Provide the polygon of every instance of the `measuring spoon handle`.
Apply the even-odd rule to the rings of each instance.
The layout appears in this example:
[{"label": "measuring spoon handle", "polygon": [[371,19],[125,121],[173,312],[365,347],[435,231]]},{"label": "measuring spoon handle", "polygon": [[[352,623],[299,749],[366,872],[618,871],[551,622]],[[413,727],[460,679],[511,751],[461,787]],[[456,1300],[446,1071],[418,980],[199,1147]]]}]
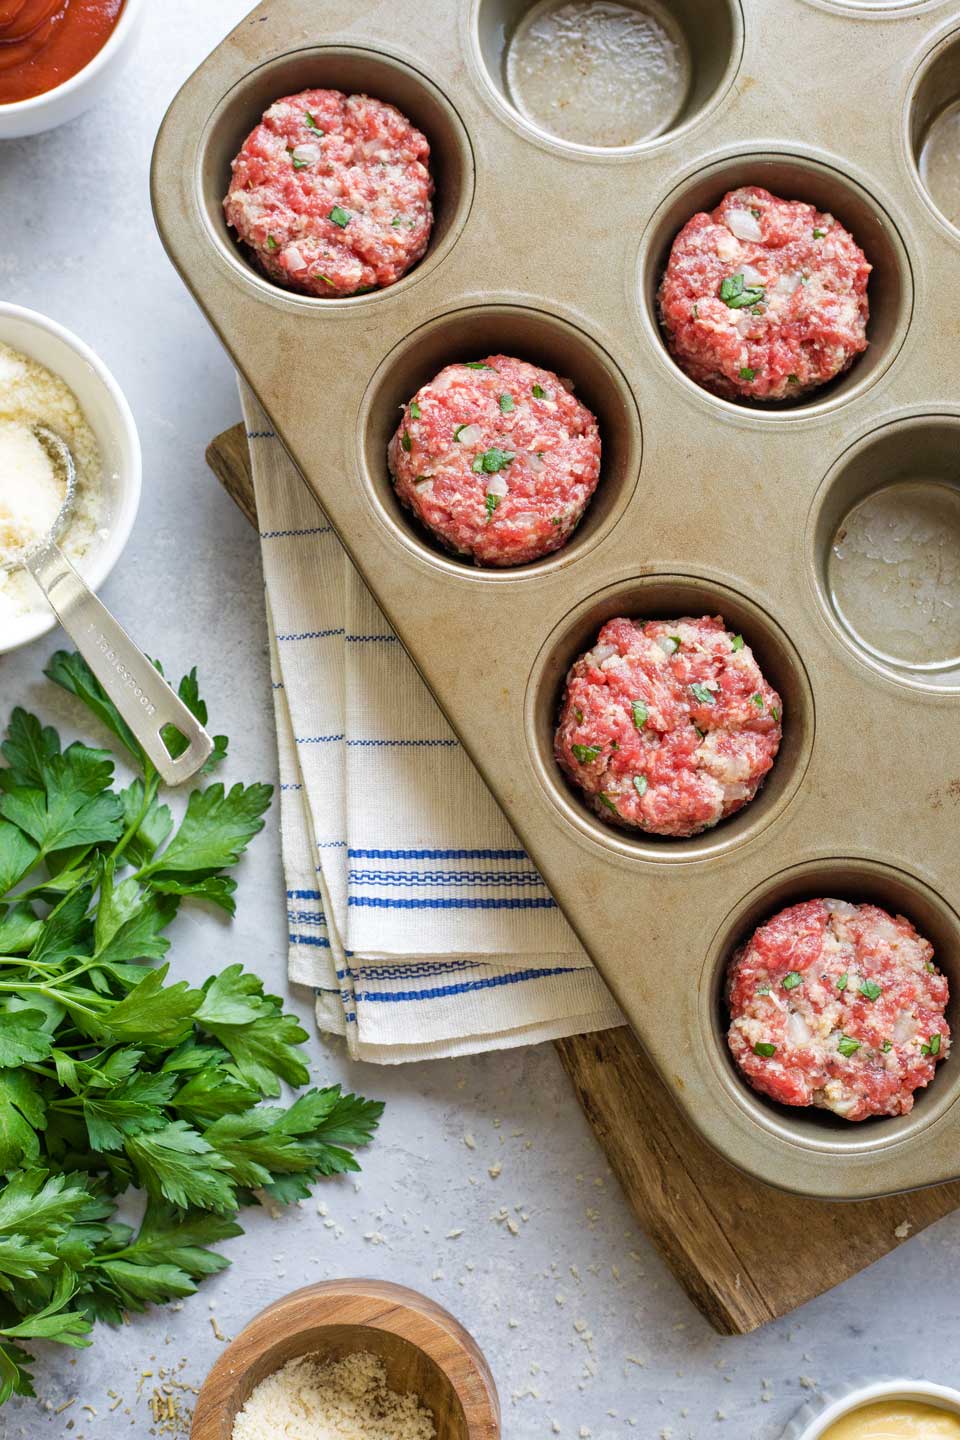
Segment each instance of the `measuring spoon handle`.
[{"label": "measuring spoon handle", "polygon": [[[26,558],[27,566],[44,592],[59,621],[122,716],[165,783],[175,787],[196,775],[213,750],[213,740],[99,599],[92,592],[56,543],[50,543]],[[186,750],[174,759],[161,737],[162,728],[171,724],[189,741]]]}]

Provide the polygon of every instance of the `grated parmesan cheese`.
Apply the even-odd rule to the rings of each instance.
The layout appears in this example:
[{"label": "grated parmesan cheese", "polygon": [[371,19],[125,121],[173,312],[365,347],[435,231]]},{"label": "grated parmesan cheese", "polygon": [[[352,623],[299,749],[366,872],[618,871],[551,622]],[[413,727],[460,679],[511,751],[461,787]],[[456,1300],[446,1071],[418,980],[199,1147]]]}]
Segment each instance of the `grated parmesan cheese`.
[{"label": "grated parmesan cheese", "polygon": [[[53,497],[50,484],[57,485],[49,462],[29,428],[41,423],[60,435],[71,449],[77,469],[77,486],[73,512],[60,544],[73,563],[81,560],[97,537],[99,518],[103,505],[100,456],[96,438],[73,392],[57,374],[0,342],[0,456],[9,479],[0,486],[0,557],[9,561],[22,549],[51,525],[63,497],[62,483],[55,511],[49,515]],[[0,622],[44,608],[47,603],[30,575],[21,570],[8,573],[0,571]],[[33,486],[33,500],[11,504],[18,481],[27,481]]]},{"label": "grated parmesan cheese", "polygon": [[335,1361],[325,1361],[318,1354],[296,1358],[257,1385],[235,1419],[231,1440],[276,1440],[280,1435],[292,1440],[437,1440],[432,1416],[413,1393],[400,1394],[389,1388],[384,1360],[370,1352],[357,1352]]}]

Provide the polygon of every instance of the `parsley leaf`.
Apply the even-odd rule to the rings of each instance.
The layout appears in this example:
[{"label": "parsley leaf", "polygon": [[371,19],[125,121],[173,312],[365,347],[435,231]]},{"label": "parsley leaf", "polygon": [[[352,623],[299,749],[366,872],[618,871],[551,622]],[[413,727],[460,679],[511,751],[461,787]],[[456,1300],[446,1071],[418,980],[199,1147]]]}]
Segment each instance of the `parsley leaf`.
[{"label": "parsley leaf", "polygon": [[[185,900],[206,900],[232,913],[236,881],[229,873],[262,825],[271,787],[215,784],[189,795],[179,826],[159,794],[161,780],[81,658],[61,652],[50,661],[49,677],[77,698],[120,745],[139,774],[124,790],[114,786],[114,756],[76,742],[63,748],[58,734],[21,709],[11,715],[0,766],[0,954],[7,962],[0,1005],[0,1400],[32,1393],[25,1339],[85,1346],[93,1318],[119,1324],[126,1312],[191,1294],[200,1280],[228,1263],[210,1245],[240,1233],[234,1214],[254,1185],[279,1202],[304,1198],[317,1178],[358,1168],[353,1151],[371,1138],[383,1107],[333,1089],[309,1091],[290,1104],[260,1105],[285,1083],[302,1088],[310,1078],[301,1047],[308,1035],[256,976],[233,964],[198,988],[167,978],[168,929]],[[118,1197],[133,1185],[150,1197],[138,1234],[116,1218]],[[180,681],[179,693],[193,713],[207,723],[195,670]],[[227,755],[227,738],[219,736],[211,764]],[[176,754],[183,737],[167,730],[167,746]]]},{"label": "parsley leaf", "polygon": [[759,286],[751,287],[745,286],[743,273],[727,277],[722,281],[719,290],[719,298],[731,308],[736,309],[751,307],[765,300],[765,289]]},{"label": "parsley leaf", "polygon": [[328,218],[336,225],[340,228],[346,228],[351,218],[351,214],[341,207],[335,205],[328,214]]},{"label": "parsley leaf", "polygon": [[600,754],[602,746],[589,746],[581,744],[573,744],[571,749],[574,756],[580,764],[589,764],[596,760]]},{"label": "parsley leaf", "polygon": [[170,842],[145,869],[146,874],[207,870],[217,870],[236,864],[251,839],[263,829],[263,817],[271,801],[272,787],[261,784],[246,786],[235,784],[228,793],[222,784],[216,783],[203,790],[196,790],[191,793],[184,819]]},{"label": "parsley leaf", "polygon": [[476,456],[473,461],[471,467],[474,472],[491,474],[496,473],[510,464],[516,458],[515,454],[496,447],[492,447]]}]

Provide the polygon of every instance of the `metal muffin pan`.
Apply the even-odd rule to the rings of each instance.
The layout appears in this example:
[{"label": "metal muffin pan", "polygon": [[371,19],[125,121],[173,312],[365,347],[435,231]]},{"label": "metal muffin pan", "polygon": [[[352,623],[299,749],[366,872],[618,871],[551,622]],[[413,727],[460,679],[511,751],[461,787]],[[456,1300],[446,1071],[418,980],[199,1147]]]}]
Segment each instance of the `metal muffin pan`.
[{"label": "metal muffin pan", "polygon": [[[733,947],[761,919],[792,900],[820,894],[871,900],[904,913],[930,938],[952,985],[954,1027],[960,1000],[960,759],[955,764],[960,675],[886,665],[862,648],[833,611],[824,576],[833,520],[908,465],[958,481],[949,448],[960,427],[953,386],[960,346],[949,298],[960,274],[959,236],[922,192],[915,158],[925,124],[960,90],[960,15],[955,6],[785,0],[675,0],[670,7],[689,38],[695,71],[688,103],[665,133],[621,151],[566,145],[523,121],[503,85],[502,43],[525,6],[518,0],[398,0],[386,9],[370,0],[274,0],[254,10],[187,82],[164,120],[153,162],[154,211],[167,249],[311,487],[688,1117],[729,1161],[768,1183],[811,1196],[858,1199],[960,1177],[960,1053],[945,1061],[909,1116],[848,1124],[823,1113],[782,1109],[749,1090],[733,1069],[723,1040],[722,977]],[[747,810],[693,840],[669,841],[603,826],[565,783],[551,757],[551,732],[565,669],[605,619],[617,614],[719,613],[744,635],[784,700],[784,745],[766,785]],[[653,293],[672,237],[691,214],[747,180],[833,211],[872,260],[870,348],[843,378],[791,408],[731,404],[703,392],[673,364],[657,327]],[[432,141],[438,219],[428,255],[401,282],[381,292],[332,302],[290,295],[256,274],[227,232],[220,211],[232,157],[271,100],[310,85],[362,90],[397,104]],[[403,402],[444,363],[502,350],[567,374],[599,418],[604,446],[600,486],[582,525],[561,553],[512,571],[482,571],[440,551],[396,503],[386,470],[385,446]]]}]

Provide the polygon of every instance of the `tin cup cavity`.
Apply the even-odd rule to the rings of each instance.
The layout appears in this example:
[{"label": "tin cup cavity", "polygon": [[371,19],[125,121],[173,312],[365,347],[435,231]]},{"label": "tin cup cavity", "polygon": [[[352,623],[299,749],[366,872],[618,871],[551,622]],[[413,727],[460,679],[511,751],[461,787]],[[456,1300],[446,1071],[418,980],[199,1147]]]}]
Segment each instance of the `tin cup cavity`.
[{"label": "tin cup cavity", "polygon": [[[238,82],[220,102],[207,125],[198,150],[198,205],[220,255],[251,284],[268,294],[325,311],[372,302],[401,290],[433,269],[449,251],[464,227],[473,199],[475,176],[472,148],[465,127],[453,105],[433,82],[404,62],[373,50],[341,46],[305,48],[267,61]],[[331,88],[348,94],[363,93],[395,105],[427,138],[431,147],[430,167],[435,183],[433,230],[426,255],[406,275],[392,285],[360,296],[321,300],[277,285],[260,271],[226,223],[222,205],[231,180],[231,163],[267,108],[279,98],[311,88]]]},{"label": "tin cup cavity", "polygon": [[790,905],[819,897],[874,904],[895,915],[903,914],[934,947],[934,961],[947,977],[951,995],[945,1016],[955,1037],[960,1015],[960,918],[939,894],[916,877],[887,864],[860,858],[826,858],[805,862],[773,876],[750,892],[726,918],[709,948],[700,989],[701,1030],[722,1087],[763,1128],[782,1139],[839,1156],[896,1145],[934,1124],[960,1097],[960,1064],[953,1052],[938,1066],[933,1082],[917,1093],[914,1108],[908,1115],[849,1122],[823,1109],[783,1106],[754,1090],[736,1067],[725,1038],[730,1019],[725,997],[726,973],[735,952],[759,926]]},{"label": "tin cup cavity", "polygon": [[[880,378],[896,357],[907,333],[913,306],[913,281],[906,248],[890,215],[866,189],[831,166],[811,158],[786,153],[760,152],[728,157],[706,167],[679,184],[655,212],[641,243],[638,280],[642,323],[661,357],[691,393],[735,416],[782,421],[786,418],[816,416],[858,397]],[[847,370],[830,383],[791,404],[725,400],[710,393],[682,371],[669,352],[659,318],[657,295],[675,237],[696,213],[713,210],[728,191],[754,184],[783,199],[804,201],[833,216],[852,234],[873,267],[869,283],[868,349]]]},{"label": "tin cup cavity", "polygon": [[943,117],[944,113],[960,105],[960,30],[954,30],[942,39],[926,54],[918,67],[910,84],[904,114],[904,137],[907,160],[915,182],[924,200],[941,226],[955,239],[960,238],[960,225],[943,214],[937,199],[928,188],[921,170],[921,156],[932,127]]},{"label": "tin cup cavity", "polygon": [[[596,342],[572,324],[542,310],[507,304],[493,304],[462,309],[430,320],[409,335],[386,357],[373,377],[362,402],[358,426],[360,471],[375,511],[394,537],[424,560],[455,575],[476,580],[508,580],[554,570],[569,564],[610,531],[630,501],[639,475],[642,445],[640,419],[632,392],[615,362]],[[449,363],[480,359],[499,352],[541,365],[574,382],[574,394],[597,416],[602,444],[600,482],[578,527],[562,549],[527,565],[485,569],[445,549],[397,499],[387,466],[387,448],[405,406],[415,393]]]},{"label": "tin cup cavity", "polygon": [[662,0],[648,9],[664,11],[685,44],[689,59],[690,79],[683,105],[665,128],[631,145],[612,147],[578,144],[558,137],[529,120],[514,104],[507,78],[507,55],[518,26],[540,0],[473,0],[473,37],[482,72],[496,101],[523,130],[570,153],[588,156],[630,156],[671,140],[688,131],[717,105],[731,84],[739,66],[743,48],[744,21],[739,0]]},{"label": "tin cup cavity", "polygon": [[[708,859],[754,838],[786,808],[801,783],[812,752],[815,728],[814,698],[803,663],[785,632],[763,609],[736,591],[709,579],[671,574],[649,574],[608,587],[585,600],[558,625],[539,654],[528,684],[525,721],[532,761],[541,784],[566,820],[596,841],[626,857],[661,863]],[[554,756],[554,738],[567,673],[576,659],[591,648],[602,625],[619,615],[637,619],[671,619],[721,614],[730,631],[743,634],[768,682],[779,692],[783,705],[783,741],[774,765],[756,796],[745,808],[697,836],[683,839],[660,836],[605,823],[590,809],[580,791],[566,780]]]},{"label": "tin cup cavity", "polygon": [[[907,417],[870,432],[847,450],[829,470],[815,497],[808,525],[807,548],[811,555],[814,581],[821,606],[834,633],[860,658],[883,674],[921,689],[939,692],[960,690],[960,650],[924,660],[904,655],[902,646],[874,637],[866,638],[856,629],[856,617],[845,614],[842,600],[838,600],[829,572],[831,549],[845,520],[863,502],[883,491],[912,482],[929,482],[960,498],[960,415],[928,414]],[[921,611],[917,621],[929,636],[930,615]],[[929,595],[920,593],[917,603],[929,606]]]}]

